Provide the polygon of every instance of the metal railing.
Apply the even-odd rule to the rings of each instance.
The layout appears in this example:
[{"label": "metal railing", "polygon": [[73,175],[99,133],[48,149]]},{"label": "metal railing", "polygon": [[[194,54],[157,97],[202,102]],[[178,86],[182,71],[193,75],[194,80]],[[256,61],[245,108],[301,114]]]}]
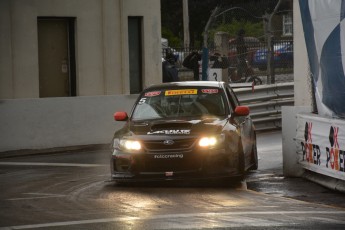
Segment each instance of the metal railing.
[{"label": "metal railing", "polygon": [[294,82],[289,82],[287,83],[281,83],[269,85],[265,85],[255,86],[254,91],[251,87],[239,88],[233,87],[236,94],[241,104],[249,106],[251,112],[250,113],[256,127],[256,131],[262,131],[277,130],[281,129],[282,125],[281,118],[282,120],[281,110],[281,106],[294,105]]},{"label": "metal railing", "polygon": [[[246,58],[250,67],[251,72],[262,80],[263,84],[268,84],[268,82],[275,83],[292,81],[291,75],[293,74],[293,40],[274,40],[272,44],[274,51],[273,63],[271,63],[272,71],[267,70],[268,59],[267,61],[267,43],[257,41],[256,43],[252,42],[253,43],[248,42],[247,47],[247,53]],[[177,68],[179,75],[184,75],[180,79],[181,81],[193,79],[193,70],[183,66],[183,62],[188,55],[193,51],[197,51],[200,55],[202,54],[201,50],[178,47],[162,48],[162,56]],[[239,67],[238,64],[236,44],[229,42],[229,46],[228,55],[222,57],[222,64],[229,67],[229,75],[231,70]],[[214,58],[219,56],[214,56],[214,51],[210,48],[209,60],[210,58],[209,68],[219,68],[219,62],[214,62]],[[185,78],[185,74],[190,71],[191,78]],[[275,79],[268,81],[268,75]],[[201,66],[199,72],[201,76]],[[217,63],[217,67],[215,67],[215,63]],[[269,75],[270,71],[271,75]]]}]

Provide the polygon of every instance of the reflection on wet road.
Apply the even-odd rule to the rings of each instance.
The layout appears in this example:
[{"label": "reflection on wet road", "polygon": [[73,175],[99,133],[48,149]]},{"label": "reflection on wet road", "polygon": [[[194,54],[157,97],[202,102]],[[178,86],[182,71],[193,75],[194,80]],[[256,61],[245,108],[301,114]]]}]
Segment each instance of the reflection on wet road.
[{"label": "reflection on wet road", "polygon": [[[109,153],[105,150],[63,154],[19,157],[6,159],[0,159],[0,229],[178,229],[202,229],[223,228],[256,229],[342,229],[345,225],[345,209],[338,207],[309,202],[301,201],[274,194],[267,194],[246,189],[247,184],[253,183],[256,187],[260,187],[267,177],[277,177],[277,181],[282,179],[277,173],[281,164],[277,155],[279,144],[268,147],[264,145],[273,140],[271,136],[262,136],[258,138],[259,147],[259,170],[249,174],[247,180],[253,182],[245,183],[236,182],[232,185],[219,183],[210,184],[204,183],[175,182],[125,185],[121,186],[109,181]],[[269,158],[270,162],[260,163]]]}]

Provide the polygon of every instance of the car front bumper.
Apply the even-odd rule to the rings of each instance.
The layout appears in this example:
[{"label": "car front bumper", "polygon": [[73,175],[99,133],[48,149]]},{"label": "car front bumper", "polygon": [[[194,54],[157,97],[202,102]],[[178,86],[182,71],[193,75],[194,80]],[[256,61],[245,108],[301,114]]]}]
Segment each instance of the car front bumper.
[{"label": "car front bumper", "polygon": [[150,181],[198,179],[233,177],[240,176],[238,169],[238,165],[234,164],[233,160],[239,153],[230,153],[225,151],[225,149],[210,149],[208,150],[199,151],[179,152],[144,153],[132,154],[115,150],[111,159],[111,179],[115,181]]}]

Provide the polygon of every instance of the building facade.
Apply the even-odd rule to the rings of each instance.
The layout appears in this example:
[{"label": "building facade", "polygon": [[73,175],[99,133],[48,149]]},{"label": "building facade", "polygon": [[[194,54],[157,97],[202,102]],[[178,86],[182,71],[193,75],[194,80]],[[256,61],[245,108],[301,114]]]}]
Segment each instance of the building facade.
[{"label": "building facade", "polygon": [[162,81],[161,52],[161,27],[160,0],[12,0],[0,0],[0,99],[46,98],[53,97],[87,96],[104,95],[129,94],[139,93],[144,87]]}]

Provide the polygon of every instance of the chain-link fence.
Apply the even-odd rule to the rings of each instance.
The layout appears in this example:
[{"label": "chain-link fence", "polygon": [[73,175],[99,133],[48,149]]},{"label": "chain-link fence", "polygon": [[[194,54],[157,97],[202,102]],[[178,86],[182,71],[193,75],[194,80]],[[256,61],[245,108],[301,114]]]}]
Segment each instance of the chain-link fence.
[{"label": "chain-link fence", "polygon": [[[169,48],[163,50],[163,57],[173,56],[179,69],[179,75],[181,75],[181,80],[189,80],[192,78],[196,79],[196,74],[195,67],[190,63],[182,63],[196,51],[199,54],[197,63],[199,72],[199,79],[206,80],[212,78],[211,74],[218,70],[224,80],[228,80],[231,82],[244,82],[254,80],[253,76],[259,80],[258,84],[266,84],[293,81],[293,56],[292,9],[286,8],[281,11],[276,10],[270,13],[265,12],[260,15],[257,8],[247,8],[253,4],[242,3],[243,5],[221,8],[217,7],[213,12],[205,29],[204,40],[204,49],[193,49]],[[182,77],[185,70],[193,70],[193,77],[186,78]],[[207,60],[207,73],[202,66],[202,60]],[[204,53],[207,49],[207,59],[204,59]]]}]

